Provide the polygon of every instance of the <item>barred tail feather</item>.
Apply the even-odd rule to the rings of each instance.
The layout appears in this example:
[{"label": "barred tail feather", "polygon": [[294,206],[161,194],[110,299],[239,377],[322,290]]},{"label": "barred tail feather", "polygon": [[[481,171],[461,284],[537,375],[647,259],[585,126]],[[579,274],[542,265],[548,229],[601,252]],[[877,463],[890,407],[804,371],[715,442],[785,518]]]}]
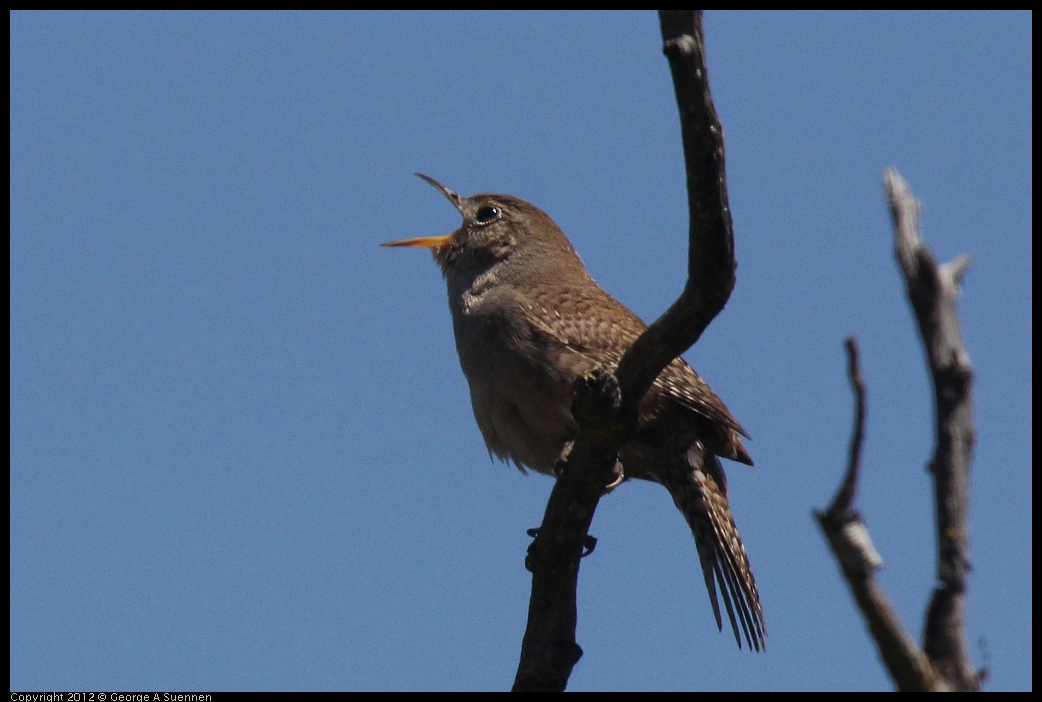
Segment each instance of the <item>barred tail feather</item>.
[{"label": "barred tail feather", "polygon": [[718,585],[738,646],[742,647],[742,634],[750,648],[759,651],[765,649],[765,627],[763,613],[751,568],[740,536],[730,511],[726,495],[722,469],[716,456],[709,455],[704,458],[704,464],[685,471],[683,478],[667,485],[678,507],[685,516],[692,530],[711,603],[718,627],[722,631],[722,620],[717,595]]}]

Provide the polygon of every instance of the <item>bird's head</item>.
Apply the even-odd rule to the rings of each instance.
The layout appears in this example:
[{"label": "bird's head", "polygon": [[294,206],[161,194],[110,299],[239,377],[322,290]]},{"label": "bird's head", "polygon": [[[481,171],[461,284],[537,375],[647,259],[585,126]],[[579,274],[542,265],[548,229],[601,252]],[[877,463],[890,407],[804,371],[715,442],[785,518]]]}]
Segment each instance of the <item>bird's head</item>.
[{"label": "bird's head", "polygon": [[481,193],[468,197],[462,196],[426,175],[417,175],[442,193],[462,215],[463,222],[460,228],[448,235],[411,238],[382,244],[389,247],[420,247],[430,249],[446,277],[467,272],[472,274],[489,269],[499,262],[510,260],[511,264],[504,273],[509,277],[537,270],[546,275],[555,263],[567,262],[573,265],[578,259],[573,248],[555,222],[540,209],[521,199],[508,195]]}]

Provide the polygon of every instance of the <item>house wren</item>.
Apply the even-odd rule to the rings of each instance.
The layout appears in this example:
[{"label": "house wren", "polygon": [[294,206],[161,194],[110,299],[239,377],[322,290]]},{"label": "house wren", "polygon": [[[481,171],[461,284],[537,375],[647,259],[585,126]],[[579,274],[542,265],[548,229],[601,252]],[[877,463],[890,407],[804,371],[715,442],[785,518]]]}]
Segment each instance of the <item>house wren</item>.
[{"label": "house wren", "polygon": [[[427,176],[416,174],[440,191],[463,216],[463,225],[450,235],[394,241],[383,245],[430,248],[445,277],[460,364],[469,384],[475,418],[491,455],[549,475],[563,449],[579,429],[571,414],[573,381],[594,366],[614,369],[624,353],[647,325],[592,280],[574,249],[554,221],[538,208],[513,196],[483,193],[464,198]],[[740,648],[742,632],[750,648],[763,649],[765,632],[762,609],[747,555],[729,508],[725,475],[718,456],[753,465],[738,434],[747,435],[719,398],[682,358],[666,366],[640,403],[637,433],[618,454],[625,476],[657,482],[666,487],[691,527],[717,624],[722,629],[717,583]]]}]

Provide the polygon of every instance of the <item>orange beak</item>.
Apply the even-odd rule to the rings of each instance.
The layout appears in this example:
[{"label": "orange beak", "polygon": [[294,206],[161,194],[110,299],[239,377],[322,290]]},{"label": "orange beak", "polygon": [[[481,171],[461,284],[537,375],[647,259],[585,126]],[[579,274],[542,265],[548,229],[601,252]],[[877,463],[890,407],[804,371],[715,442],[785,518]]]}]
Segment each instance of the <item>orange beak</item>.
[{"label": "orange beak", "polygon": [[432,249],[438,249],[448,244],[454,235],[450,234],[442,236],[420,237],[407,239],[384,243],[380,246],[387,247],[420,247]]},{"label": "orange beak", "polygon": [[[421,247],[436,250],[448,245],[454,234],[449,235],[428,237],[419,237],[384,243],[380,246],[389,247]],[[461,202],[462,198],[454,192],[428,176],[418,173],[416,175],[434,187],[446,197],[462,215],[463,211]]]}]

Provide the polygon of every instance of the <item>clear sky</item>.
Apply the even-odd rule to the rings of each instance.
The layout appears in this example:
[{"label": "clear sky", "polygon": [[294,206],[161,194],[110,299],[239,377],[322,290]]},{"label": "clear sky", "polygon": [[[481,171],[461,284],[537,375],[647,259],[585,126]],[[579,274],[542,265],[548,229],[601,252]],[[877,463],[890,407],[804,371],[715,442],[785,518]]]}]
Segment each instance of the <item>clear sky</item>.
[{"label": "clear sky", "polygon": [[[657,317],[678,295],[686,273],[687,215],[678,116],[654,13],[605,14],[12,13],[11,25],[11,689],[82,690],[507,689],[513,680],[527,611],[526,529],[539,524],[553,480],[489,461],[456,356],[442,277],[426,251],[378,248],[380,241],[451,232],[460,216],[413,172],[425,172],[461,193],[502,192],[528,199],[557,219],[600,284],[646,319]],[[869,403],[861,510],[887,566],[879,575],[910,633],[919,639],[935,566],[931,500],[932,400],[921,347],[895,262],[880,175],[894,165],[923,202],[922,235],[941,261],[971,255],[959,311],[975,371],[976,446],[967,631],[976,663],[990,666],[989,690],[1032,688],[1031,13],[709,14],[705,17],[711,85],[727,138],[727,170],[739,268],[731,302],[687,357],[750,432],[755,468],[728,463],[732,506],[756,574],[769,632],[766,654],[748,653],[715,628],[690,532],[661,486],[629,482],[602,501],[591,530],[600,543],[581,570],[578,640],[585,651],[569,689],[890,689],[890,682],[810,512],[827,504],[844,469],[852,412],[842,339],[859,337]]]}]

